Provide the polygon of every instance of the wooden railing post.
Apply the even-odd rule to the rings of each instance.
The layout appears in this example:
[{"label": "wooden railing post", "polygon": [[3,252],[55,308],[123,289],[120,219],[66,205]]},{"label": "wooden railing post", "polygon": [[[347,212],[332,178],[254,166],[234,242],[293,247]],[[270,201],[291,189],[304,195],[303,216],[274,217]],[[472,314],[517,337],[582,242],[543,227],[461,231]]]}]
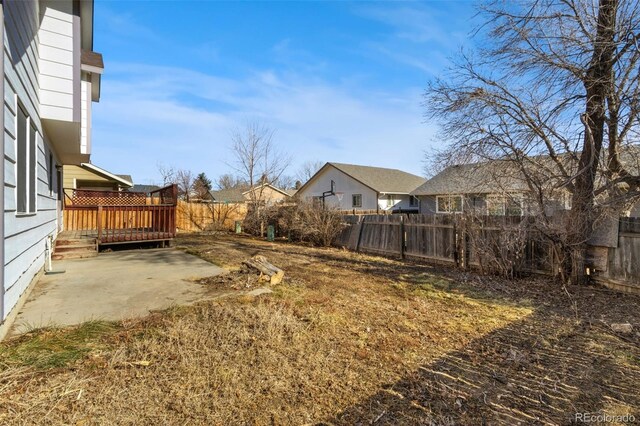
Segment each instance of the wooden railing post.
[{"label": "wooden railing post", "polygon": [[103,208],[100,204],[100,206],[98,206],[97,214],[97,218],[98,242],[100,242],[102,235],[102,218]]}]

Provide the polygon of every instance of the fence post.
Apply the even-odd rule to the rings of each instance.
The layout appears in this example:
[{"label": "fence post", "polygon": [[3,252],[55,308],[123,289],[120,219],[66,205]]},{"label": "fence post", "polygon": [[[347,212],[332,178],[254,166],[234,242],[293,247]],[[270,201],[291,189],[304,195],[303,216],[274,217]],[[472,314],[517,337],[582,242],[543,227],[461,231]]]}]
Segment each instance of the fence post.
[{"label": "fence post", "polygon": [[400,254],[402,259],[406,258],[405,257],[405,246],[406,240],[405,235],[404,220],[404,216],[400,216],[400,221],[399,225],[400,231]]},{"label": "fence post", "polygon": [[461,230],[460,234],[461,238],[461,251],[462,249],[461,258],[461,263],[462,269],[467,270],[468,268],[467,260],[468,254],[468,230],[471,228],[468,225],[468,217],[461,217]]},{"label": "fence post", "polygon": [[360,216],[358,223],[360,226],[358,234],[358,236],[356,244],[355,251],[358,252],[360,244],[365,220],[364,221],[365,217],[364,215],[362,216]]}]

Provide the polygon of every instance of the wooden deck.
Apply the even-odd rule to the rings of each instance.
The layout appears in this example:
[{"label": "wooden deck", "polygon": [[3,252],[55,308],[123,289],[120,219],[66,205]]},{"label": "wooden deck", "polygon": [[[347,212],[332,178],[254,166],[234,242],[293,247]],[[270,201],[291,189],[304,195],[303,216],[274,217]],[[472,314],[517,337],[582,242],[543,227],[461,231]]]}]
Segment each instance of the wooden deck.
[{"label": "wooden deck", "polygon": [[115,230],[107,235],[102,235],[99,240],[97,230],[82,230],[64,231],[59,234],[59,238],[72,239],[95,239],[100,245],[137,242],[152,241],[166,241],[174,238],[176,233],[154,231],[149,229],[142,229],[128,230]]},{"label": "wooden deck", "polygon": [[150,197],[142,193],[129,193],[102,191],[66,190],[63,220],[66,235],[79,238],[95,238],[98,245],[150,241],[165,241],[174,238],[176,234],[176,221],[177,189],[174,184],[154,192]]}]

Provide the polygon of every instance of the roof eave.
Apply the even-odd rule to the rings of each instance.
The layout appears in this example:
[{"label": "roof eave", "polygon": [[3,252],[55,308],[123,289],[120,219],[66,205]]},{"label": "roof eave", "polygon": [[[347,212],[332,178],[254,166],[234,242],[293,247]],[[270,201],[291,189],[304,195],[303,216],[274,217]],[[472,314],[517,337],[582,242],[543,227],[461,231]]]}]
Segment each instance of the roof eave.
[{"label": "roof eave", "polygon": [[90,163],[81,163],[80,166],[84,168],[88,169],[93,172],[123,184],[125,186],[132,187],[133,183],[116,175],[105,170]]}]

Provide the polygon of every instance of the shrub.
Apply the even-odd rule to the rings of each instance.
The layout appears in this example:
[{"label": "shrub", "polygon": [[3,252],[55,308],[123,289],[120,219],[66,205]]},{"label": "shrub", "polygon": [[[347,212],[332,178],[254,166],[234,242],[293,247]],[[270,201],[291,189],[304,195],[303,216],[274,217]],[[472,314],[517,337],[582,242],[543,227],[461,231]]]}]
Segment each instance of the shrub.
[{"label": "shrub", "polygon": [[334,208],[329,207],[323,208],[315,203],[304,201],[299,201],[294,205],[279,205],[262,208],[247,215],[243,225],[246,231],[255,235],[260,235],[261,231],[266,230],[266,225],[273,225],[276,229],[276,235],[286,237],[293,241],[308,242],[315,245],[324,246],[330,246],[341,232],[344,226],[341,213]]}]

